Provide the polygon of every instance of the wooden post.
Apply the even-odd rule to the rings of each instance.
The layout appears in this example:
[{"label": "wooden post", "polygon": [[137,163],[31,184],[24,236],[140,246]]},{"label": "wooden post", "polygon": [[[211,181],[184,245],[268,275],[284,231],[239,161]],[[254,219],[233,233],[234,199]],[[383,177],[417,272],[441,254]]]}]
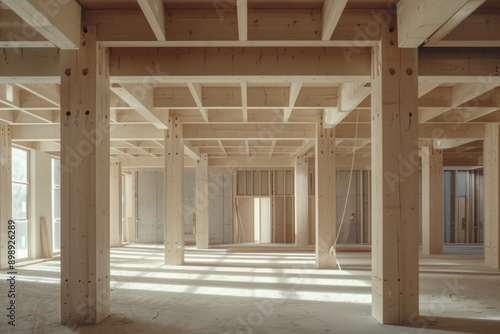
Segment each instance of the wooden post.
[{"label": "wooden post", "polygon": [[334,129],[323,129],[323,120],[317,126],[317,134],[315,150],[315,167],[316,169],[315,178],[316,198],[315,196],[316,216],[316,264],[317,268],[336,268],[336,260],[335,253],[329,251],[334,244],[336,236],[336,200],[335,196],[336,178],[335,151],[335,134]]},{"label": "wooden post", "polygon": [[109,112],[110,106],[108,61],[109,57],[108,49],[97,45],[95,27],[89,26],[82,36],[82,42],[79,49],[74,51],[61,50],[61,215],[61,323],[66,324],[97,324],[110,314],[110,262],[109,207],[110,137]]},{"label": "wooden post", "polygon": [[204,153],[205,154],[201,154],[201,159],[197,161],[196,168],[196,249],[207,249],[209,246],[209,208],[208,185],[208,155]]},{"label": "wooden post", "polygon": [[442,254],[444,238],[443,209],[444,202],[443,197],[444,192],[443,183],[443,156],[442,151],[425,145],[422,149],[422,254]]},{"label": "wooden post", "polygon": [[0,253],[0,269],[9,269],[8,246],[9,234],[8,236],[9,226],[8,222],[12,217],[12,194],[11,153],[11,127],[3,122],[0,122]]},{"label": "wooden post", "polygon": [[137,172],[132,172],[129,174],[125,174],[125,198],[126,224],[125,239],[127,242],[134,243],[136,242],[136,219],[137,221],[136,212],[136,178]]},{"label": "wooden post", "polygon": [[418,84],[417,49],[398,49],[397,30],[383,25],[381,40],[377,46],[372,49],[372,174],[372,315],[382,324],[407,324],[418,315],[419,307],[418,269],[419,201],[418,197],[419,175],[418,144]]},{"label": "wooden post", "polygon": [[121,168],[121,164],[118,162],[112,162],[110,168],[110,247],[118,247],[122,246],[122,237],[123,233],[122,228],[122,191]]},{"label": "wooden post", "polygon": [[182,125],[180,117],[176,115],[169,116],[168,130],[165,130],[165,223],[164,234],[165,256],[165,264],[172,265],[182,265],[184,261],[184,184],[184,151],[182,139]]},{"label": "wooden post", "polygon": [[295,188],[295,242],[296,246],[307,246],[308,244],[308,198],[308,159],[306,155],[301,155],[296,157],[295,162],[295,180],[294,184]]},{"label": "wooden post", "polygon": [[484,156],[484,242],[485,264],[489,267],[500,269],[500,176],[500,124],[485,124]]}]

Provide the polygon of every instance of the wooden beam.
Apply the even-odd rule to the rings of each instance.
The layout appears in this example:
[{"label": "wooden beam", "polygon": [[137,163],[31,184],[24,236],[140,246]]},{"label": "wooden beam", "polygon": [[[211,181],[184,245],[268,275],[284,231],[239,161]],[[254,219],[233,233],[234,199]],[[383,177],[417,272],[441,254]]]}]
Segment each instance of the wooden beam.
[{"label": "wooden beam", "polygon": [[419,82],[473,83],[476,84],[480,83],[488,84],[500,82],[500,77],[496,74],[500,65],[500,48],[476,48],[472,47],[464,48],[430,48],[425,48],[419,49]]},{"label": "wooden beam", "polygon": [[342,83],[338,89],[337,93],[339,97],[338,104],[338,108],[340,112],[350,113],[354,109],[363,101],[370,95],[371,89],[371,85],[368,83],[361,83]]},{"label": "wooden beam", "polygon": [[189,82],[188,81],[187,85],[192,95],[201,114],[205,122],[208,122],[208,114],[206,110],[204,109],[203,104],[203,99],[202,88],[200,84],[197,84]]},{"label": "wooden beam", "polygon": [[195,161],[197,161],[201,159],[201,155],[199,149],[194,147],[193,146],[191,142],[187,140],[184,140],[184,154],[188,155],[191,158]]},{"label": "wooden beam", "polygon": [[252,124],[184,124],[184,138],[192,140],[208,140],[212,139],[231,140],[260,140],[262,141],[275,139],[284,140],[307,139],[314,138],[314,126],[311,124],[297,124],[289,123],[276,126],[270,125]]},{"label": "wooden beam", "polygon": [[272,140],[271,147],[269,151],[269,157],[272,157],[275,149],[276,148],[277,140]]},{"label": "wooden beam", "polygon": [[165,28],[165,8],[162,0],[137,0],[138,3],[146,18],[158,41],[166,41]]},{"label": "wooden beam", "polygon": [[0,102],[6,105],[14,110],[19,112],[17,117],[14,119],[13,123],[22,123],[23,121],[19,119],[26,115],[28,115],[36,120],[40,120],[44,123],[53,123],[53,117],[50,111],[48,117],[46,112],[40,112],[27,110],[21,106],[23,103],[21,95],[21,91],[18,86],[7,84],[0,84]]},{"label": "wooden beam", "polygon": [[0,59],[0,83],[16,84],[17,83],[60,83],[59,70],[60,61],[59,56],[59,50],[55,48],[35,49],[23,49],[23,53],[19,54],[19,50],[12,48],[7,49],[3,49],[3,55]]},{"label": "wooden beam", "polygon": [[61,148],[61,291],[61,324],[96,324],[110,315],[110,218],[109,214],[110,184],[109,94],[108,49],[97,46],[95,27],[88,27],[88,32],[82,36],[83,44],[78,50],[61,51],[61,118],[63,123],[60,128]]},{"label": "wooden beam", "polygon": [[157,111],[154,107],[154,99],[152,87],[142,84],[112,84],[111,90],[134,109],[143,117],[159,129],[167,129],[168,119],[168,111]]},{"label": "wooden beam", "polygon": [[429,82],[431,83],[425,82],[419,82],[419,98],[427,94],[439,86],[440,86],[441,83],[437,82]]},{"label": "wooden beam", "polygon": [[347,3],[347,0],[325,0],[323,4],[322,11],[322,40],[325,41],[330,40],[337,25],[338,24]]},{"label": "wooden beam", "polygon": [[[489,82],[475,83],[466,83],[458,84],[454,85],[451,89],[451,103],[450,108],[446,107],[430,109],[423,111],[421,115],[419,115],[419,122],[427,122],[434,118],[439,116],[452,109],[464,104],[485,93],[500,85],[500,83],[493,81]],[[485,113],[486,114],[494,111],[499,108],[493,108]]]},{"label": "wooden beam", "polygon": [[[500,17],[500,9],[487,7],[477,9],[469,15],[453,29],[449,31],[444,30],[441,36],[437,35],[438,38],[432,38],[425,46],[452,47],[500,47],[500,41],[498,33],[500,26],[499,15]],[[468,1],[467,6],[473,6],[483,0]]]},{"label": "wooden beam", "polygon": [[294,156],[296,156],[296,157],[304,155],[315,145],[315,141],[313,140],[305,140],[304,139],[303,144],[295,153]]},{"label": "wooden beam", "polygon": [[23,48],[46,48],[48,47],[53,48],[54,44],[50,42],[43,36],[33,29],[15,13],[10,10],[1,10],[0,13],[1,18],[0,23],[0,48],[14,48],[18,49]]},{"label": "wooden beam", "polygon": [[209,185],[208,176],[208,154],[201,154],[201,158],[196,161],[196,249],[209,249],[209,200],[208,183]]},{"label": "wooden beam", "polygon": [[467,2],[467,0],[444,0],[440,1],[428,0],[415,1],[409,0],[400,0],[397,5],[398,33],[399,46],[409,48],[417,48],[426,41],[444,24],[460,11],[460,10]]},{"label": "wooden beam", "polygon": [[81,8],[75,0],[69,0],[54,2],[41,1],[35,0],[3,0],[3,3],[11,9],[27,23],[56,46],[61,49],[78,49],[80,46],[81,20]]},{"label": "wooden beam", "polygon": [[[220,16],[221,11],[210,8],[185,10],[181,9],[169,8],[166,29],[168,33],[167,41],[157,41],[147,21],[142,13],[136,10],[92,10],[84,11],[84,26],[94,25],[98,27],[100,42],[107,47],[183,47],[187,46],[198,47],[291,47],[298,46],[321,47],[349,47],[356,48],[373,46],[380,37],[373,24],[378,24],[368,9],[347,9],[342,12],[342,18],[338,23],[335,30],[328,40],[321,40],[322,34],[322,17],[323,13],[321,8],[252,8],[247,10],[248,20],[248,40],[240,39],[240,32],[244,32],[243,22],[240,18],[244,11],[246,1],[236,0],[230,4],[232,11],[227,10]],[[329,16],[326,21],[333,23],[335,17]],[[198,23],[193,26],[192,22]],[[346,0],[337,0],[342,2]]]},{"label": "wooden beam", "polygon": [[[307,48],[301,47],[279,48],[274,47],[266,48],[253,48],[119,48],[113,49],[111,74],[115,83],[128,82],[141,82],[147,77],[157,84],[171,82],[201,83],[228,82],[236,83],[244,81],[259,82],[278,82],[305,81],[312,78],[316,81],[322,79],[333,82],[347,81],[352,82],[370,82],[370,50],[366,48],[358,48],[356,53],[346,58],[342,48]],[[201,94],[195,92],[198,96],[201,102]]]},{"label": "wooden beam", "polygon": [[55,84],[23,84],[19,83],[15,84],[22,89],[31,93],[52,104],[56,107],[59,107],[61,98],[60,93],[60,86]]},{"label": "wooden beam", "polygon": [[248,7],[247,0],[237,0],[237,8],[238,30],[238,36],[240,41],[247,41],[248,37]]},{"label": "wooden beam", "polygon": [[429,42],[437,41],[441,40],[453,30],[485,2],[485,0],[468,0],[463,7],[458,10],[451,18],[440,27],[437,30],[434,34],[430,37]]},{"label": "wooden beam", "polygon": [[[313,136],[312,124],[281,123],[264,125],[253,123],[246,124],[184,124],[184,140],[259,140],[263,141],[272,140],[310,140]],[[458,126],[454,123],[432,123],[428,124],[419,124],[419,134],[421,139],[464,139],[479,140],[484,139],[484,124],[478,123],[469,123]],[[111,139],[120,141],[137,140],[163,140],[162,131],[149,124],[111,124]],[[59,124],[31,125],[12,125],[12,141],[59,141]],[[338,124],[336,128],[336,139],[355,139],[356,124]],[[371,139],[370,124],[358,124],[358,139]],[[64,114],[63,119],[67,119]]]},{"label": "wooden beam", "polygon": [[288,122],[292,111],[300,92],[300,91],[302,87],[302,83],[300,82],[295,82],[295,81],[291,83],[290,87],[289,96],[288,106],[289,107],[285,108],[284,115],[284,122]]},{"label": "wooden beam", "polygon": [[[113,83],[146,83],[161,91],[158,85],[164,83],[239,83],[243,81],[259,83],[288,83],[292,80],[302,81],[349,82],[370,82],[370,60],[371,56],[369,48],[356,48],[356,52],[347,60],[341,48],[324,48],[290,47],[285,49],[273,47],[265,48],[227,48],[167,48],[154,49],[142,48],[118,48],[112,50],[111,75]],[[500,76],[495,75],[500,63],[500,48],[424,48],[419,50],[419,83],[496,83],[500,86]],[[54,47],[43,49],[23,49],[21,56],[13,49],[3,49],[4,55],[0,59],[0,83],[59,83],[59,52]]]},{"label": "wooden beam", "polygon": [[434,149],[443,150],[449,149],[464,145],[471,142],[476,141],[473,139],[448,139],[444,138],[442,139],[435,139],[434,142]]}]

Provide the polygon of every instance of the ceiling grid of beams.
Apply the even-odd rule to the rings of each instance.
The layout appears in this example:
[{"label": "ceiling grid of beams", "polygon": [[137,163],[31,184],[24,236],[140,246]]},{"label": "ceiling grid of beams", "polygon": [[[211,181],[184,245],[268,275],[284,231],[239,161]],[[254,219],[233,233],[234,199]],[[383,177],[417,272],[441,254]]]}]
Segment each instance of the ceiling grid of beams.
[{"label": "ceiling grid of beams", "polygon": [[[397,12],[400,47],[419,47],[419,117],[421,142],[434,141],[450,160],[480,161],[485,122],[500,122],[500,37],[500,0],[464,0],[422,1],[400,0],[396,10],[387,7],[387,1],[335,0],[246,0],[222,1],[215,6],[213,1],[141,0],[127,1],[69,0],[57,8],[45,6],[34,0],[2,0],[0,11],[0,45],[4,54],[0,61],[0,120],[11,125],[14,145],[38,149],[57,155],[59,148],[59,49],[74,49],[78,47],[81,26],[96,25],[99,43],[110,48],[112,147],[110,153],[113,159],[129,159],[131,165],[155,161],[163,156],[163,132],[167,127],[169,114],[180,115],[184,125],[184,152],[189,159],[197,160],[204,152],[209,155],[211,164],[217,164],[214,159],[247,158],[287,159],[313,152],[315,126],[323,115],[326,127],[336,127],[338,155],[345,158],[353,153],[369,156],[370,138],[371,48],[380,40],[380,24],[386,24],[387,15]],[[353,137],[358,126],[358,138]]]}]

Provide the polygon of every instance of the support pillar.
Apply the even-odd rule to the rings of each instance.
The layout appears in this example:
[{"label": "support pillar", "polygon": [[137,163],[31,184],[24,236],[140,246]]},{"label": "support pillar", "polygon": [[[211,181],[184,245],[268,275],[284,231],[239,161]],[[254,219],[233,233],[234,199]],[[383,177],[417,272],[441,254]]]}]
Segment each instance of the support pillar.
[{"label": "support pillar", "polygon": [[441,150],[438,150],[431,146],[425,146],[421,148],[422,152],[422,253],[427,255],[434,254],[443,254],[444,231],[443,214],[444,197],[443,174],[443,155]]},{"label": "support pillar", "polygon": [[500,166],[500,124],[485,124],[484,154],[484,244],[485,264],[489,267],[500,269]]},{"label": "support pillar", "polygon": [[136,185],[136,177],[137,173],[135,171],[125,175],[125,208],[126,224],[126,228],[123,232],[125,235],[125,239],[127,242],[134,243],[136,242]]},{"label": "support pillar", "polygon": [[184,168],[184,149],[182,139],[182,125],[181,118],[176,115],[169,115],[168,130],[165,130],[165,223],[164,234],[165,256],[165,264],[170,265],[182,265],[184,262]]},{"label": "support pillar", "polygon": [[334,129],[323,129],[323,120],[317,126],[317,134],[315,150],[315,166],[316,170],[315,177],[315,184],[316,194],[315,199],[316,213],[316,264],[317,268],[336,268],[336,260],[335,253],[330,253],[330,249],[334,244],[336,236],[336,200],[335,196],[336,178],[335,153],[335,134]]},{"label": "support pillar", "polygon": [[419,277],[418,273],[419,197],[418,100],[418,58],[416,49],[398,49],[397,29],[386,26],[381,26],[381,41],[372,51],[372,125],[371,129],[372,139],[372,316],[382,324],[408,324],[419,315]]},{"label": "support pillar", "polygon": [[8,249],[9,233],[9,226],[8,222],[12,217],[12,178],[11,167],[12,163],[11,158],[11,127],[3,122],[0,122],[0,269],[9,269]]},{"label": "support pillar", "polygon": [[295,158],[295,180],[294,184],[295,188],[295,245],[300,247],[301,246],[308,246],[308,204],[309,200],[308,193],[308,159],[306,155],[300,155]]},{"label": "support pillar", "polygon": [[123,234],[122,227],[122,182],[121,177],[122,171],[120,162],[112,162],[110,168],[110,247],[118,247],[122,246],[122,238]]},{"label": "support pillar", "polygon": [[208,185],[208,154],[201,154],[201,159],[197,161],[196,170],[196,249],[209,249],[209,208]]},{"label": "support pillar", "polygon": [[81,44],[78,50],[61,50],[61,210],[61,323],[66,324],[97,324],[110,314],[110,253],[109,216],[110,182],[109,178],[110,166],[110,134],[109,115],[110,103],[109,58],[108,49],[97,45],[95,27],[89,26],[82,35]]}]

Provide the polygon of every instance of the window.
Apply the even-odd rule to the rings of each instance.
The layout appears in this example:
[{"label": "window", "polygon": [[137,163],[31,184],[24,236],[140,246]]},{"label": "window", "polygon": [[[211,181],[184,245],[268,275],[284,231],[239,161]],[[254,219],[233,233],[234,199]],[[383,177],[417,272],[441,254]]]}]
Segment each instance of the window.
[{"label": "window", "polygon": [[60,194],[60,160],[52,158],[52,210],[53,214],[52,229],[52,238],[53,252],[56,253],[60,252],[61,243],[60,232],[61,225]]},{"label": "window", "polygon": [[29,156],[28,151],[15,148],[12,148],[12,216],[16,223],[16,254],[18,259],[23,259],[28,258],[29,254],[29,187]]}]

